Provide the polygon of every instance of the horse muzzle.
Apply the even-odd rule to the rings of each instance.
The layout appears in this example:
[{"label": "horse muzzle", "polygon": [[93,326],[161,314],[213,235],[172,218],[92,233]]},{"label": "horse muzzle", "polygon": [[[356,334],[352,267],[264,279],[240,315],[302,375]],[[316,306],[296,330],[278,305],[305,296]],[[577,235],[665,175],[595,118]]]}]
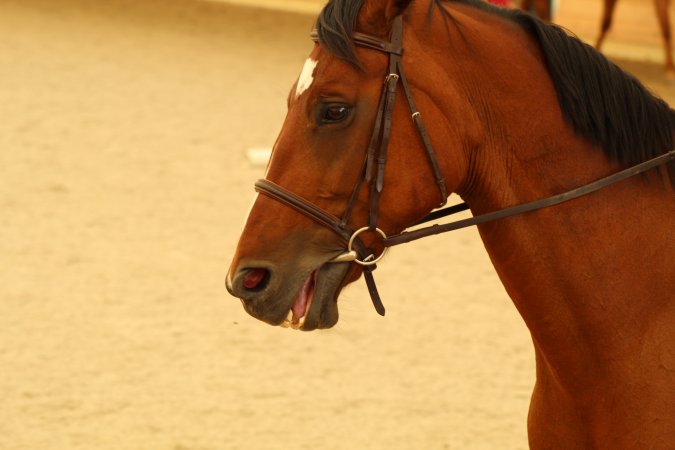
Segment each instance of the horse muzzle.
[{"label": "horse muzzle", "polygon": [[253,264],[239,264],[240,268],[227,275],[226,287],[230,294],[240,299],[248,314],[271,325],[306,331],[334,326],[338,319],[337,298],[351,266],[347,263],[337,264],[324,264],[308,269],[296,269],[292,272],[268,263],[257,262]]}]

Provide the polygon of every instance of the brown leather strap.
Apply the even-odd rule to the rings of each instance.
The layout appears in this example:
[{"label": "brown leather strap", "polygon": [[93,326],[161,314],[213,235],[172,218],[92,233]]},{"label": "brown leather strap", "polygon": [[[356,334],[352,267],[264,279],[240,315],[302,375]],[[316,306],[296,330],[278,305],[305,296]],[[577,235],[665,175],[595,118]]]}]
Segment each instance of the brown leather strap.
[{"label": "brown leather strap", "polygon": [[[384,102],[380,101],[380,111],[377,118],[381,120],[375,127],[371,143],[377,138],[379,139],[379,149],[377,153],[377,165],[375,182],[371,185],[369,219],[369,226],[372,231],[376,229],[379,218],[379,206],[380,196],[384,186],[384,177],[392,126],[393,113],[396,97],[399,77],[398,68],[401,57],[400,53],[389,53],[389,73],[385,79],[382,95]],[[392,24],[391,45],[395,47],[400,47],[402,43],[403,23],[403,16],[398,16]],[[372,150],[370,159],[372,167]]]},{"label": "brown leather strap", "polygon": [[383,86],[382,92],[379,100],[377,113],[372,133],[367,152],[367,158],[365,180],[368,184],[372,182],[373,172],[375,160],[381,133],[383,117],[385,108],[386,94],[386,82]]},{"label": "brown leather strap", "polygon": [[415,102],[401,63],[399,61],[398,66],[398,71],[405,96],[414,122],[416,126],[432,169],[435,179],[441,195],[441,201],[439,206],[444,206],[447,202],[448,194],[444,178],[441,171],[436,155],[425,127],[420,113],[417,109]]},{"label": "brown leather strap", "polygon": [[537,210],[559,204],[594,192],[613,184],[659,166],[666,164],[675,160],[675,149],[669,152],[596,181],[564,193],[474,217],[446,224],[432,226],[391,236],[384,240],[385,247],[389,247],[406,243],[425,237],[501,219]]},{"label": "brown leather strap", "polygon": [[346,228],[354,207],[358,199],[358,196],[363,184],[366,179],[367,163],[367,157],[366,157],[359,177],[356,182],[344,213],[341,220],[341,226]]},{"label": "brown leather strap", "polygon": [[389,42],[361,33],[357,32],[353,34],[353,39],[356,45],[368,48],[399,56],[399,57],[403,55],[402,41],[393,40]]},{"label": "brown leather strap", "polygon": [[385,314],[385,308],[383,304],[380,296],[372,273],[376,266],[365,267],[363,273],[370,296],[373,304],[376,311],[379,315],[384,316]]},{"label": "brown leather strap", "polygon": [[371,184],[369,226],[373,231],[377,226],[379,211],[379,200],[384,184],[384,173],[386,165],[389,144],[391,133],[393,112],[397,90],[398,74],[391,74],[386,78],[383,95],[385,99],[381,124],[375,129],[381,128],[380,142],[376,160],[377,164],[374,183]]},{"label": "brown leather strap", "polygon": [[[357,32],[353,33],[353,42],[362,47],[368,48],[390,54],[403,55],[403,48],[401,47],[401,43],[396,44],[393,42],[388,42],[372,36]],[[318,32],[314,29],[310,34],[310,38],[315,42],[319,42]]]},{"label": "brown leather strap", "polygon": [[342,220],[323,210],[312,203],[280,186],[266,179],[260,179],[255,182],[255,187],[256,191],[266,195],[290,207],[332,230],[348,243],[353,231],[343,225]]},{"label": "brown leather strap", "polygon": [[469,205],[466,203],[461,203],[452,205],[445,208],[434,211],[430,213],[426,216],[414,224],[413,226],[417,226],[426,223],[437,220],[441,218],[453,215],[470,209]]}]

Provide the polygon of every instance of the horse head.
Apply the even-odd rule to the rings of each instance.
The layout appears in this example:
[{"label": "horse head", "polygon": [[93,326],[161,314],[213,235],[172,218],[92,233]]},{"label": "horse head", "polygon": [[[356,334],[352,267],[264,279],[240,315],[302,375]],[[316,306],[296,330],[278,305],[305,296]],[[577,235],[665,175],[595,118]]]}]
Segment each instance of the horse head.
[{"label": "horse head", "polygon": [[[356,246],[373,258],[383,252],[382,236],[400,231],[414,223],[445,200],[444,186],[440,194],[433,177],[453,191],[457,189],[468,160],[459,155],[454,160],[446,158],[444,167],[434,167],[426,161],[423,142],[405,105],[405,96],[388,94],[399,83],[395,65],[400,61],[401,41],[387,49],[377,48],[388,43],[396,20],[408,8],[409,0],[367,0],[357,8],[327,6],[317,22],[319,44],[315,45],[289,95],[287,116],[273,149],[265,176],[248,217],[227,277],[227,287],[231,294],[241,299],[247,313],[268,323],[307,330],[332,327],[338,320],[337,298],[343,287],[359,278],[364,268],[352,260],[334,259],[345,253],[348,241],[355,231],[367,227],[355,236]],[[450,145],[458,139],[453,130],[438,121],[432,121],[433,136]],[[355,29],[339,34],[327,23],[336,16],[346,23],[352,15]],[[312,219],[306,210],[317,210],[335,224],[331,227]],[[420,95],[418,101],[427,111],[437,108],[429,95]],[[301,211],[278,199],[284,195],[304,205]],[[416,47],[413,33],[405,42],[406,52]],[[420,79],[432,83],[433,76],[418,69]],[[351,35],[359,36],[364,45],[354,45]]]}]

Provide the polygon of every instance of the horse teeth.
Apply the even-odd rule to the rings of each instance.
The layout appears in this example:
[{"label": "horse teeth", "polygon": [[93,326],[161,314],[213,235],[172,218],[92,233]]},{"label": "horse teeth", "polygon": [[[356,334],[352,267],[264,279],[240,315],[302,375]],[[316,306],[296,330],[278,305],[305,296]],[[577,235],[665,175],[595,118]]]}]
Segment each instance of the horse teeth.
[{"label": "horse teeth", "polygon": [[300,330],[303,326],[305,322],[305,318],[304,316],[296,323],[291,323],[291,328],[295,330]]},{"label": "horse teeth", "polygon": [[306,318],[306,316],[304,316],[298,320],[297,324],[293,322],[293,315],[292,310],[290,310],[287,316],[287,318],[279,325],[283,328],[290,328],[296,330],[300,330],[304,325]]},{"label": "horse teeth", "polygon": [[289,310],[289,311],[286,318],[280,325],[282,328],[291,328],[294,326],[292,321],[293,315],[292,310]]}]

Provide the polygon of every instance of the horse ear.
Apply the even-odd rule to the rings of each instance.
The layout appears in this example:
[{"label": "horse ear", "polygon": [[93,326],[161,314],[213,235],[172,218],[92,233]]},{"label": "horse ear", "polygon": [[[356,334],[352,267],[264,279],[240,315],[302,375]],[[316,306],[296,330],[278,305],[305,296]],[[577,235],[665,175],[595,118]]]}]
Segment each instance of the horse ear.
[{"label": "horse ear", "polygon": [[393,20],[407,9],[412,0],[364,0],[360,13],[358,21],[358,28],[361,32],[384,38],[388,38],[392,27]]}]

